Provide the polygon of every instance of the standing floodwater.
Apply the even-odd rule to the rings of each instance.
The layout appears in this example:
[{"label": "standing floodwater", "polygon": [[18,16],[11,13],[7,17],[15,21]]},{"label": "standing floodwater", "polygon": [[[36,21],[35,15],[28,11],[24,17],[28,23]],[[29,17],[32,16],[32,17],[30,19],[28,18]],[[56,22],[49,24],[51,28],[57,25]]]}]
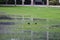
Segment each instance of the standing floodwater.
[{"label": "standing floodwater", "polygon": [[13,15],[2,15],[1,13],[0,18],[0,40],[60,40],[60,32],[58,31],[59,32],[55,31],[60,29],[60,24],[59,26],[60,22],[59,20],[53,20],[49,19],[49,20],[45,18],[33,18],[29,16]]}]

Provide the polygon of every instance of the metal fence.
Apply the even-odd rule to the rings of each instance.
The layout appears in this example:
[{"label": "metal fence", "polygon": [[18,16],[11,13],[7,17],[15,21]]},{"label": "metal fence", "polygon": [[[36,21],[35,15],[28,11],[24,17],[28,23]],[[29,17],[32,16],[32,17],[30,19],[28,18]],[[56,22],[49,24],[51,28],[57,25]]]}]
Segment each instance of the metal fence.
[{"label": "metal fence", "polygon": [[[60,24],[59,26],[60,22],[60,19],[52,19],[38,18],[33,18],[30,16],[23,16],[17,15],[13,15],[9,17],[11,17],[11,19],[7,18],[8,19],[2,18],[4,19],[0,19],[0,40],[60,40]],[[1,18],[1,17],[0,16],[0,18]]]}]

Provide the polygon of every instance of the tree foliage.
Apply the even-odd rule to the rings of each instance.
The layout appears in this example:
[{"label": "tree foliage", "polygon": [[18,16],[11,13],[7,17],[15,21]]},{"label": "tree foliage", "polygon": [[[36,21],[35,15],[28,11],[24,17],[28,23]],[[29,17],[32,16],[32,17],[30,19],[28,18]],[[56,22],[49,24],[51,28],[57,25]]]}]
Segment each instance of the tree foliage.
[{"label": "tree foliage", "polygon": [[5,0],[0,0],[0,2],[7,1]]},{"label": "tree foliage", "polygon": [[52,5],[58,5],[59,4],[59,0],[49,0],[49,4]]}]

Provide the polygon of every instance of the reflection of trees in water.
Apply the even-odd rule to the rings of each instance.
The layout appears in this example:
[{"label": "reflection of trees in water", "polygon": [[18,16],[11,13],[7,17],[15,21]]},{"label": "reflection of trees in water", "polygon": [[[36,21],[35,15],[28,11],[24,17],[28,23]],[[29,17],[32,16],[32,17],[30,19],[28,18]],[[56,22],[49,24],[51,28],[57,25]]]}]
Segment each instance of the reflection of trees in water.
[{"label": "reflection of trees in water", "polygon": [[52,27],[60,27],[60,24],[55,24],[57,25],[52,25]]},{"label": "reflection of trees in water", "polygon": [[0,16],[0,20],[3,19],[13,19],[10,17],[5,15],[1,15],[3,16]]},{"label": "reflection of trees in water", "polygon": [[0,25],[12,25],[16,23],[13,22],[0,22]]}]

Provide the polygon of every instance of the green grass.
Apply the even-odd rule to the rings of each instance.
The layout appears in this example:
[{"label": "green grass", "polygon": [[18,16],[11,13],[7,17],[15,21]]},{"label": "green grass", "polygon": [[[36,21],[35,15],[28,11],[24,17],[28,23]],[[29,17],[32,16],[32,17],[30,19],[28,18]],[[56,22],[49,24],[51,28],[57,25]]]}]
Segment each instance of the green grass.
[{"label": "green grass", "polygon": [[19,7],[0,7],[0,12],[5,12],[9,14],[16,14],[25,15],[29,15],[33,17],[46,18],[60,18],[60,8],[55,8],[43,7],[25,7],[21,6]]}]

